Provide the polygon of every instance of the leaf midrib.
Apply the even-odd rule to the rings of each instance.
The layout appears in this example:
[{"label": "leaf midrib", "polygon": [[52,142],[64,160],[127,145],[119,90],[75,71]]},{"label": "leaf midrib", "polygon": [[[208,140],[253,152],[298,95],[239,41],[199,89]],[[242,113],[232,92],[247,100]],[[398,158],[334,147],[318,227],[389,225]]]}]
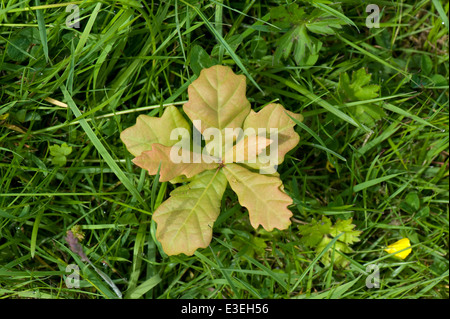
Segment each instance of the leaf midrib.
[{"label": "leaf midrib", "polygon": [[[183,223],[178,229],[176,233],[172,238],[172,244],[175,240],[175,238],[178,238],[180,231],[186,227],[186,222],[194,212],[199,205],[205,195],[212,185],[220,169],[221,168],[218,168],[207,185],[205,187],[203,191],[196,202],[185,218]],[[202,235],[202,240],[204,241],[203,231],[200,231],[201,237]],[[197,214],[194,215],[198,216]]]},{"label": "leaf midrib", "polygon": [[[227,100],[223,103],[219,103],[219,98],[220,94],[217,94],[217,109],[208,103],[200,92],[195,85],[191,85],[197,92],[200,97],[207,106],[216,113],[217,117],[217,128],[222,131],[231,122],[245,110],[245,107],[242,107],[240,111],[236,112],[235,111],[236,115],[223,125],[222,124],[220,118],[220,112],[228,103],[234,96],[240,87],[241,83],[246,78],[241,78],[240,82],[236,85],[233,92],[229,96]],[[209,78],[206,75],[205,77],[207,81],[212,88],[218,92],[220,92],[220,86],[219,77],[216,73],[217,81],[217,88],[213,85]],[[217,74],[217,69],[216,72]]]}]

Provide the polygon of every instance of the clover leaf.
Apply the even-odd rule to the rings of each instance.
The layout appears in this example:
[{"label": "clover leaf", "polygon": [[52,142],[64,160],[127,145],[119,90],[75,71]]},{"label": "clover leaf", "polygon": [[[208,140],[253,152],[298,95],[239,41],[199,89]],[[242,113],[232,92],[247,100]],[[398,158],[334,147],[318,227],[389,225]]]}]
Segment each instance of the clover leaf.
[{"label": "clover leaf", "polygon": [[59,166],[63,166],[66,164],[67,160],[67,156],[71,154],[73,148],[69,146],[65,143],[64,142],[61,146],[57,144],[49,147],[50,153],[53,156],[51,160],[54,165]]}]

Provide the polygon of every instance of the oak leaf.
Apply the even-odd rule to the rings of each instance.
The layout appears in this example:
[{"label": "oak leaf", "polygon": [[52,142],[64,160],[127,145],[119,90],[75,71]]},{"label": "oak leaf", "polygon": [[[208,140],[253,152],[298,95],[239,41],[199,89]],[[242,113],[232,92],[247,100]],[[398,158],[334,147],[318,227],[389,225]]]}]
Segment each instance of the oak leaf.
[{"label": "oak leaf", "polygon": [[[250,104],[245,95],[246,79],[244,75],[237,75],[228,67],[217,65],[201,71],[199,77],[188,86],[189,101],[182,108],[196,129],[192,129],[179,111],[173,106],[168,107],[161,118],[155,118],[143,115],[139,116],[135,125],[123,131],[120,137],[134,157],[133,162],[153,175],[159,173],[161,182],[189,182],[172,191],[169,198],[158,207],[153,215],[157,228],[156,237],[161,243],[164,252],[170,255],[181,254],[192,255],[196,249],[207,247],[212,239],[213,226],[219,214],[223,195],[228,184],[237,195],[240,204],[248,209],[251,226],[255,228],[260,226],[269,231],[276,228],[281,230],[289,227],[292,214],[288,207],[294,202],[284,191],[283,184],[276,172],[269,177],[262,169],[269,159],[269,166],[273,169],[283,161],[287,152],[294,148],[300,139],[294,130],[295,122],[292,118],[301,121],[303,116],[285,110],[280,104],[269,104],[257,113],[250,110]],[[201,142],[195,140],[199,131],[206,145],[201,148]],[[239,134],[230,137],[226,134],[230,130]],[[218,132],[218,139],[212,138],[211,131]],[[254,172],[248,168],[260,169],[260,173]],[[272,128],[276,131],[275,135],[270,134]],[[191,145],[191,131],[194,141]],[[184,134],[172,134],[177,131]]]},{"label": "oak leaf", "polygon": [[225,175],[231,187],[238,197],[240,204],[248,209],[251,224],[255,229],[261,224],[266,231],[271,231],[275,228],[282,229],[286,229],[290,224],[290,218],[293,214],[287,207],[293,203],[292,199],[281,189],[282,183],[280,179],[276,177],[264,175],[252,172],[244,167],[236,164],[227,164],[224,168]]},{"label": "oak leaf", "polygon": [[[183,150],[176,146],[169,147],[161,144],[155,143],[150,151],[144,151],[137,157],[133,159],[133,163],[144,169],[148,170],[150,175],[156,175],[160,167],[160,182],[164,182],[172,180],[179,176],[184,176],[190,178],[206,170],[210,170],[218,167],[217,162],[205,163],[201,155],[190,151],[186,152],[187,158],[185,158],[185,162],[174,163],[173,158],[173,154],[182,152]],[[211,156],[211,161],[215,160]]]},{"label": "oak leaf", "polygon": [[246,77],[243,75],[235,75],[230,67],[217,65],[210,68],[202,70],[199,78],[189,85],[188,89],[189,101],[183,106],[183,110],[191,120],[201,120],[202,127],[196,127],[202,134],[206,128],[216,128],[222,131],[226,128],[240,128],[245,119],[250,111],[250,104],[246,97]]},{"label": "oak leaf", "polygon": [[222,159],[223,164],[224,163],[249,162],[256,160],[257,156],[268,146],[272,143],[272,140],[266,138],[261,136],[255,135],[249,135],[251,136],[246,136],[237,141],[235,145],[231,148],[226,151]]},{"label": "oak leaf", "polygon": [[282,163],[287,152],[293,149],[299,142],[300,138],[294,129],[295,123],[289,116],[294,118],[299,121],[303,121],[303,116],[289,111],[285,110],[283,105],[273,103],[266,106],[258,112],[251,111],[245,120],[243,127],[244,131],[250,129],[258,130],[262,128],[265,129],[268,138],[270,138],[270,129],[277,129],[277,143],[275,143],[273,149],[270,147],[264,152],[258,156],[255,164],[249,164],[250,167],[256,169],[261,169],[266,168],[273,171],[267,173],[271,173],[276,169],[268,167],[270,166],[265,163],[276,163],[277,166]]},{"label": "oak leaf", "polygon": [[191,129],[189,124],[176,107],[172,105],[165,108],[162,118],[152,117],[145,115],[139,115],[135,125],[122,131],[120,138],[126,146],[129,152],[135,156],[139,156],[143,151],[147,151],[151,149],[152,144],[157,143],[167,146],[171,146],[177,143],[179,140],[170,140],[172,130],[182,128],[187,130],[190,135]]},{"label": "oak leaf", "polygon": [[187,255],[192,255],[196,249],[207,247],[211,241],[213,225],[220,212],[220,208],[221,200],[227,184],[226,178],[221,170],[209,170],[198,175],[188,184],[177,188],[170,193],[170,198],[160,205],[153,215],[153,218],[158,225],[156,235],[162,246],[165,253],[172,255],[183,253]]}]

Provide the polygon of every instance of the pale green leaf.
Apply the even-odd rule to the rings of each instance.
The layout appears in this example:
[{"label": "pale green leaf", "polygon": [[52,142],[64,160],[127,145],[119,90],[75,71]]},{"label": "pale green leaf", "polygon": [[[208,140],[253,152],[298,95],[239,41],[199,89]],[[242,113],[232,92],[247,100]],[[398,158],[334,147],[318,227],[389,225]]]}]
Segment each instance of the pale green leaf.
[{"label": "pale green leaf", "polygon": [[139,156],[143,151],[147,151],[151,149],[152,144],[157,143],[167,146],[171,146],[177,143],[180,139],[171,139],[171,133],[176,129],[185,129],[190,135],[191,129],[186,120],[175,106],[171,105],[166,108],[161,118],[146,116],[148,115],[139,115],[135,125],[126,129],[120,134],[120,138],[126,146],[129,152],[135,156]]},{"label": "pale green leaf", "polygon": [[322,239],[325,235],[330,233],[332,228],[332,224],[330,219],[323,215],[321,220],[315,220],[314,217],[309,224],[301,225],[298,226],[299,232],[302,236],[300,242],[305,245],[309,247],[315,247]]},{"label": "pale green leaf", "polygon": [[346,101],[356,101],[367,100],[375,98],[378,96],[378,92],[380,88],[378,85],[370,84],[372,75],[367,73],[364,68],[362,68],[352,73],[352,78],[350,81],[349,75],[345,72],[340,74],[339,87],[339,91]]},{"label": "pale green leaf", "polygon": [[[375,84],[370,84],[372,75],[367,73],[364,68],[360,68],[360,69],[352,73],[351,81],[349,76],[346,72],[341,73],[338,85],[338,91],[341,97],[344,102],[349,102],[369,100],[376,98],[379,94],[378,93],[380,86]],[[384,110],[380,107],[374,104],[368,104],[370,103],[349,107],[349,110],[360,122],[370,126],[373,126],[375,122],[381,119],[385,116]]]},{"label": "pale green leaf", "polygon": [[54,145],[49,147],[50,153],[53,156],[65,156],[70,155],[72,151],[72,147],[67,145],[68,144],[64,143],[60,146],[61,145]]},{"label": "pale green leaf", "polygon": [[176,255],[182,253],[189,255],[194,254],[195,250],[199,248],[204,248],[208,246],[212,238],[212,233],[213,225],[217,218],[220,212],[221,199],[226,188],[227,182],[222,170],[210,170],[197,175],[189,184],[179,187],[170,193],[171,197],[160,205],[153,215],[153,218],[157,224],[156,238],[161,242],[164,252],[170,255]]},{"label": "pale green leaf", "polygon": [[[335,242],[333,246],[324,253],[321,258],[321,262],[326,266],[327,266],[331,263],[333,250],[335,250],[333,258],[334,258],[334,264],[342,268],[347,267],[348,263],[347,259],[336,251],[339,251],[343,253],[350,253],[354,251],[346,244],[338,240]],[[316,253],[319,254],[324,250],[331,241],[331,238],[324,236],[322,240],[316,248]]]},{"label": "pale green leaf", "polygon": [[52,155],[53,156],[52,161],[53,164],[57,166],[63,166],[65,165],[67,160],[66,156],[70,155],[72,151],[72,147],[67,145],[68,144],[64,143],[60,146],[61,145],[54,145],[49,147],[50,155]]},{"label": "pale green leaf", "polygon": [[355,242],[357,242],[361,240],[358,238],[361,233],[361,231],[356,231],[352,229],[356,226],[352,223],[352,219],[350,218],[351,219],[341,220],[339,219],[332,228],[330,232],[331,236],[335,237],[341,233],[343,233],[343,235],[338,239],[341,241],[345,243],[346,244],[352,244]]}]

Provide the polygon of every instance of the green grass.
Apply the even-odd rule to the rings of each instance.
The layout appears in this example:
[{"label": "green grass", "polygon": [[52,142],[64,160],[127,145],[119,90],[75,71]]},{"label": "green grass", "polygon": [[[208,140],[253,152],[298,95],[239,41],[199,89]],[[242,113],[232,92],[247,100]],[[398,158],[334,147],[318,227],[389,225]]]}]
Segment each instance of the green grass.
[{"label": "green grass", "polygon": [[[323,44],[317,61],[312,66],[298,65],[290,58],[274,65],[273,55],[283,31],[275,27],[268,12],[285,1],[171,1],[77,1],[81,16],[80,29],[66,28],[66,3],[10,0],[0,4],[0,298],[69,298],[100,299],[117,297],[108,276],[126,298],[433,298],[448,298],[449,266],[449,132],[448,1],[377,2],[382,10],[380,29],[367,29],[365,6],[355,1],[343,1],[341,6],[320,4],[319,8],[337,15],[343,26],[335,35],[317,36]],[[169,183],[161,183],[135,166],[119,137],[121,131],[134,124],[138,114],[160,115],[165,104],[182,105],[188,99],[187,86],[197,77],[199,68],[213,62],[231,66],[236,73],[247,75],[247,96],[255,109],[275,100],[291,111],[304,114],[304,122],[296,128],[302,139],[278,169],[287,193],[294,199],[292,224],[289,230],[268,232],[251,228],[246,210],[240,207],[234,192],[226,191],[220,216],[215,224],[212,244],[190,256],[165,256],[156,240],[152,213],[174,187]],[[301,244],[298,227],[326,214],[332,220],[352,218],[361,240],[351,245],[353,252],[344,254],[350,266],[323,265],[319,254]],[[363,67],[372,75],[370,83],[380,85],[378,98],[343,103],[336,87],[343,72],[351,73]],[[80,225],[85,235],[82,246],[95,267],[89,266],[69,248],[63,237],[73,225]],[[384,247],[406,236],[412,241],[412,253],[403,261],[384,253]],[[365,123],[354,107],[376,104],[386,114],[372,124]],[[65,143],[73,148],[64,166],[54,166],[48,147]],[[77,264],[82,278],[80,288],[68,288],[66,266]],[[367,265],[379,266],[380,288],[366,288]],[[192,54],[199,46],[213,57]],[[333,240],[323,253],[333,250]],[[314,7],[305,2],[306,13]]]}]

